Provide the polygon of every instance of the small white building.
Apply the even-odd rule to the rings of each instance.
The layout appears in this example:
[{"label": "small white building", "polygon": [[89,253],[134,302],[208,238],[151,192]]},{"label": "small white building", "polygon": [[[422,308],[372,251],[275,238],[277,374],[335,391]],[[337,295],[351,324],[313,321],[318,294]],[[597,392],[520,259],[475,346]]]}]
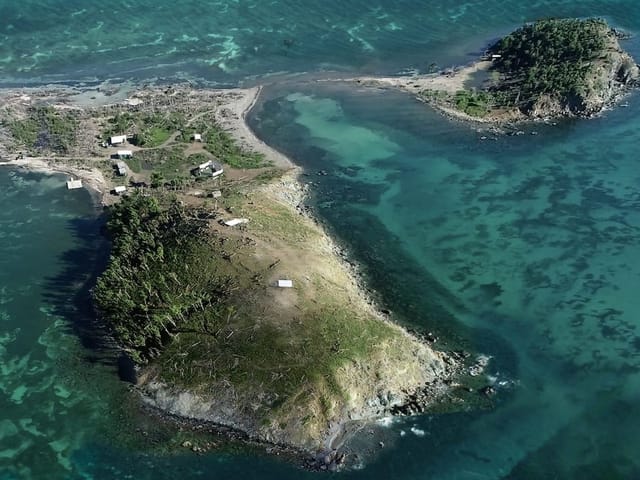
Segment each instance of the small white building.
[{"label": "small white building", "polygon": [[213,163],[212,161],[208,161],[198,165],[198,170],[201,172],[205,171],[207,169],[213,165]]},{"label": "small white building", "polygon": [[249,222],[249,220],[245,218],[236,218],[225,221],[224,220],[224,225],[232,227],[235,226],[242,224],[245,224]]},{"label": "small white building", "polygon": [[128,158],[132,158],[133,154],[134,153],[130,150],[118,150],[117,153],[118,158],[123,159]]},{"label": "small white building", "polygon": [[126,192],[127,189],[126,186],[116,186],[114,189],[115,194],[118,195],[122,194],[122,193]]},{"label": "small white building", "polygon": [[282,288],[293,288],[293,282],[292,280],[282,279],[277,281],[277,287]]},{"label": "small white building", "polygon": [[119,162],[116,162],[116,169],[117,171],[119,176],[126,176],[127,174],[127,167],[125,163],[121,161],[117,161]]},{"label": "small white building", "polygon": [[214,198],[218,198],[222,197],[222,192],[220,190],[216,190],[212,192],[211,195]]},{"label": "small white building", "polygon": [[199,133],[194,133],[192,136],[192,140],[198,142],[202,142],[202,135]]},{"label": "small white building", "polygon": [[143,100],[136,98],[129,98],[125,99],[124,103],[129,106],[138,106],[144,103]]},{"label": "small white building", "polygon": [[71,179],[69,179],[66,183],[67,187],[69,190],[82,188],[82,180],[78,179],[77,180]]},{"label": "small white building", "polygon": [[220,167],[217,170],[215,165],[212,166],[212,170],[211,177],[213,178],[217,177],[223,174],[224,172],[222,167]]},{"label": "small white building", "polygon": [[126,142],[127,138],[126,135],[120,135],[118,136],[114,136],[110,137],[109,142],[112,145],[120,145]]}]

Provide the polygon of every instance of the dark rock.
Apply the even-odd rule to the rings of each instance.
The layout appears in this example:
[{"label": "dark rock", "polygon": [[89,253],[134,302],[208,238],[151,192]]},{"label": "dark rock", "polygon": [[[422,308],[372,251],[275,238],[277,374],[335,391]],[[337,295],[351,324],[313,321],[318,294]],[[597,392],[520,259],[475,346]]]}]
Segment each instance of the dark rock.
[{"label": "dark rock", "polygon": [[494,387],[489,385],[484,387],[479,390],[479,393],[483,395],[484,396],[489,397],[493,396],[497,393]]}]

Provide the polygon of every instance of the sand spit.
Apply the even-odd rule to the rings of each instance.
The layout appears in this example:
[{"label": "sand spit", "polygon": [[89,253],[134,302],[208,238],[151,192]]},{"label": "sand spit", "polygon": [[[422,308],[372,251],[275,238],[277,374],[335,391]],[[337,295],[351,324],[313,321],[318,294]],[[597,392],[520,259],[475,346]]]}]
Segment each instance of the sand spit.
[{"label": "sand spit", "polygon": [[345,81],[350,81],[369,86],[391,87],[401,89],[413,94],[417,94],[422,91],[427,90],[438,90],[453,94],[468,87],[467,84],[475,74],[488,70],[492,61],[484,60],[476,62],[464,67],[453,69],[448,69],[439,73],[424,75],[415,75],[391,77],[376,77],[372,76],[343,79]]},{"label": "sand spit", "polygon": [[370,76],[341,79],[338,81],[354,82],[365,87],[382,88],[391,88],[404,91],[416,97],[419,101],[428,103],[447,117],[475,124],[484,124],[492,126],[509,124],[524,120],[523,116],[513,112],[501,112],[483,117],[472,116],[439,102],[430,102],[420,95],[424,91],[437,91],[452,95],[458,92],[469,88],[469,84],[473,82],[475,75],[487,72],[491,64],[490,60],[481,60],[463,67],[453,68],[444,70],[438,73],[420,75],[422,74],[396,76],[392,77],[380,77]]}]

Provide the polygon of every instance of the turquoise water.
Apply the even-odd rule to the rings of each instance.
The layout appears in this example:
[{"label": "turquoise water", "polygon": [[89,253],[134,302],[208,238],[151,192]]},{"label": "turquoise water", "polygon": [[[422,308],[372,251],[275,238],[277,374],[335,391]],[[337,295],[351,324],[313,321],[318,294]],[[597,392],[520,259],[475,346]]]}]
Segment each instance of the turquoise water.
[{"label": "turquoise water", "polygon": [[[410,419],[390,426],[386,446],[361,470],[340,474],[343,478],[455,479],[640,478],[640,406],[640,350],[638,286],[640,273],[640,171],[636,165],[640,133],[640,96],[630,96],[628,105],[598,119],[527,127],[524,135],[483,139],[473,129],[444,119],[405,95],[338,84],[316,84],[294,74],[308,72],[314,78],[339,72],[389,72],[468,62],[488,41],[524,21],[546,16],[602,16],[633,33],[640,31],[640,5],[631,1],[389,1],[369,2],[253,1],[181,2],[56,0],[0,1],[0,83],[4,85],[106,80],[190,79],[229,85],[275,81],[251,116],[251,124],[264,140],[285,152],[307,169],[317,213],[360,263],[373,289],[398,320],[492,357],[488,368],[498,391],[492,409]],[[126,384],[118,379],[118,354],[96,338],[86,294],[104,253],[98,216],[86,192],[64,190],[64,179],[0,169],[0,460],[0,479],[215,478],[318,478],[270,457],[231,449],[200,456],[174,448],[182,433],[139,412]],[[640,59],[640,41],[636,36],[624,46]]]},{"label": "turquoise water", "polygon": [[[374,92],[300,86],[297,93],[274,92],[255,113],[254,128],[266,139],[301,162],[315,186],[315,203],[320,214],[364,263],[383,300],[410,323],[446,335],[460,327],[473,347],[493,358],[489,366],[501,396],[495,409],[469,421],[450,444],[429,454],[423,469],[435,478],[580,478],[638,478],[640,472],[637,462],[640,383],[640,337],[637,332],[640,304],[636,294],[640,270],[640,178],[634,153],[640,137],[636,121],[640,107],[635,96],[628,107],[595,120],[525,128],[526,135],[482,140],[482,135],[463,126],[444,122],[411,98]],[[441,426],[427,430],[434,436],[442,434]],[[329,176],[313,175],[323,169]]]},{"label": "turquoise water", "polygon": [[115,0],[107,3],[94,0],[1,0],[0,6],[0,83],[7,84],[34,82],[97,81],[107,79],[192,78],[225,84],[232,84],[269,73],[356,69],[373,72],[412,68],[424,70],[433,62],[446,66],[451,62],[466,62],[482,50],[486,41],[524,21],[551,15],[562,16],[602,15],[625,28],[635,29],[640,7],[634,0],[616,1],[563,1],[539,0],[531,2],[480,0],[453,2],[445,0],[382,0],[375,2],[360,0],[339,1],[277,0],[268,2],[255,0],[184,0],[178,3],[152,0]]},{"label": "turquoise water", "polygon": [[[314,186],[317,211],[363,263],[381,297],[406,321],[445,336],[455,332],[492,359],[489,370],[500,393],[496,408],[468,421],[450,441],[423,456],[425,478],[612,478],[637,478],[640,474],[635,452],[640,451],[637,437],[640,414],[636,404],[640,394],[640,337],[637,332],[640,307],[636,294],[640,270],[640,177],[634,153],[640,137],[637,121],[640,105],[633,96],[629,106],[592,121],[566,122],[556,126],[533,125],[525,129],[526,134],[485,139],[467,127],[444,121],[407,96],[341,87],[300,86],[296,93],[274,91],[254,114],[254,129],[305,167]],[[441,423],[426,432],[438,438],[450,425]],[[322,169],[328,176],[314,175]]]},{"label": "turquoise water", "polygon": [[[88,352],[82,348],[81,336],[76,334],[87,321],[78,295],[84,282],[90,277],[97,251],[97,224],[89,195],[85,192],[65,192],[64,178],[18,174],[3,167],[0,171],[0,248],[2,254],[0,261],[0,407],[0,472],[12,472],[1,478],[29,478],[30,474],[42,477],[59,466],[70,468],[72,452],[84,441],[87,432],[75,428],[74,417],[83,417],[87,425],[100,422],[100,412],[105,410],[108,400],[98,395],[103,381],[119,387],[113,370],[100,363],[92,363]],[[78,256],[84,257],[86,263],[78,261]]]}]

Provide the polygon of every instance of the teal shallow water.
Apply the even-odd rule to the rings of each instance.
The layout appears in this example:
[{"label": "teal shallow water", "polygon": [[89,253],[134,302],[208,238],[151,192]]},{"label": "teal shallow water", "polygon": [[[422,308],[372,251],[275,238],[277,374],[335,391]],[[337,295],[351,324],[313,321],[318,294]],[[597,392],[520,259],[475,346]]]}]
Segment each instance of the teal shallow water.
[{"label": "teal shallow water", "polygon": [[[634,95],[628,105],[595,120],[534,127],[539,134],[484,140],[470,128],[448,122],[403,94],[362,90],[350,85],[316,86],[290,80],[271,89],[250,120],[259,134],[307,168],[318,213],[363,266],[372,286],[399,320],[491,356],[490,370],[499,392],[493,409],[419,418],[390,426],[386,447],[363,470],[342,474],[346,478],[451,479],[640,478],[639,335],[640,301],[636,292],[640,273],[640,171],[637,166],[640,102]],[[170,81],[185,78],[225,84],[253,83],[274,72],[312,72],[323,70],[387,72],[470,61],[488,40],[524,21],[546,16],[602,16],[633,33],[640,32],[640,5],[633,1],[446,2],[438,0],[362,2],[227,1],[167,3],[136,0],[110,2],[46,0],[0,1],[0,84],[166,78]],[[165,451],[176,431],[152,427],[144,415],[136,415],[126,385],[118,380],[115,354],[95,351],[85,289],[103,250],[96,214],[85,192],[66,192],[62,179],[0,169],[0,464],[0,479],[83,478],[315,478],[276,460],[246,453],[220,452],[202,456]],[[640,42],[637,36],[624,46],[640,59]]]},{"label": "teal shallow water", "polygon": [[115,0],[108,3],[83,0],[0,0],[0,84],[82,81],[100,81],[106,79],[193,78],[230,85],[266,73],[357,69],[369,72],[383,72],[409,68],[425,70],[433,61],[447,67],[450,61],[467,62],[481,52],[487,41],[523,22],[545,16],[605,16],[620,26],[635,30],[640,7],[635,1],[568,1],[540,0],[533,2],[478,0],[451,2],[444,0],[386,0],[372,3],[364,0],[337,1],[279,0],[268,2],[252,0],[185,0],[179,3],[153,0]]},{"label": "teal shallow water", "polygon": [[[63,178],[21,174],[2,168],[0,172],[0,197],[3,207],[0,213],[0,329],[0,409],[3,413],[0,422],[0,472],[9,471],[13,474],[3,478],[28,478],[32,474],[39,476],[55,472],[57,467],[70,468],[72,453],[87,435],[86,429],[78,429],[74,419],[82,416],[87,425],[100,422],[101,411],[105,410],[108,399],[100,395],[100,384],[105,381],[119,388],[112,369],[92,364],[73,328],[86,319],[74,297],[93,270],[97,249],[95,237],[97,224],[89,195],[85,192],[65,192]],[[84,254],[84,264],[69,255]]]}]

